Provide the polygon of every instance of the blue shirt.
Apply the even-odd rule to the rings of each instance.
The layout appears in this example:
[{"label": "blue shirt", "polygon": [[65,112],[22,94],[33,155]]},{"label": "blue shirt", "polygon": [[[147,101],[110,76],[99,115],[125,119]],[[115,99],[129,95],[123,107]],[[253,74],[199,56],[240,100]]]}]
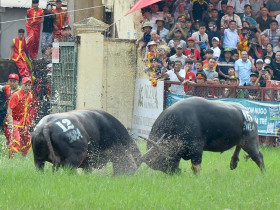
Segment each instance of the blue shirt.
[{"label": "blue shirt", "polygon": [[246,62],[242,61],[242,59],[240,59],[236,61],[234,67],[235,67],[235,71],[239,72],[238,73],[238,76],[240,80],[240,84],[238,84],[242,86],[246,83],[249,84],[250,82],[250,74],[252,69],[252,65],[250,61],[249,60],[248,58]]},{"label": "blue shirt", "polygon": [[224,34],[223,46],[224,48],[229,47],[233,50],[233,49],[237,49],[237,44],[239,43],[239,39],[238,34],[236,30],[235,31],[231,31],[228,27],[228,29],[225,29]]}]

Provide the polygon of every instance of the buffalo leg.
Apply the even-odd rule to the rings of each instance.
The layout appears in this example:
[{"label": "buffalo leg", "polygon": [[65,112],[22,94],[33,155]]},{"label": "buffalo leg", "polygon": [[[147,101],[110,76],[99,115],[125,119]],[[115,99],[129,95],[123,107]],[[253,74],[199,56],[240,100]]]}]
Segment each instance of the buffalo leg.
[{"label": "buffalo leg", "polygon": [[37,170],[43,170],[45,165],[45,161],[35,160],[34,159],[35,165]]},{"label": "buffalo leg", "polygon": [[239,160],[239,155],[241,148],[240,146],[236,146],[235,150],[231,159],[230,165],[230,169],[233,170],[237,167]]},{"label": "buffalo leg", "polygon": [[201,168],[202,156],[202,152],[192,155],[191,161],[192,165],[192,169],[195,174],[198,174],[200,172]]},{"label": "buffalo leg", "polygon": [[262,153],[257,149],[251,149],[244,147],[246,148],[243,148],[248,154],[252,159],[258,166],[261,170],[263,173],[265,170],[265,169],[263,157]]},{"label": "buffalo leg", "polygon": [[65,166],[71,169],[75,169],[79,167],[85,159],[87,156],[87,151],[82,152],[81,154],[77,155],[71,155],[71,156],[66,158],[65,161]]}]

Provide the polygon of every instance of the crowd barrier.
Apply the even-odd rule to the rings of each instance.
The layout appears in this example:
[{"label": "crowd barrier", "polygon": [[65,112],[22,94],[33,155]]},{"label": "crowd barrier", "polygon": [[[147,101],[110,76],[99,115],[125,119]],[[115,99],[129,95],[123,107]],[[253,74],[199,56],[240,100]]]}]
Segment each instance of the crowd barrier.
[{"label": "crowd barrier", "polygon": [[[276,103],[280,102],[280,87],[268,87],[262,88],[264,87],[240,86],[223,85],[215,84],[207,84],[187,83],[184,87],[186,92],[184,93],[189,96],[194,96],[206,98],[211,99],[221,99],[221,100],[229,98],[235,99],[257,101],[261,101],[272,102]],[[279,145],[278,139],[278,135],[275,136],[259,135],[260,144],[264,146],[268,145],[277,146]],[[175,82],[166,80],[164,83],[164,109],[168,108],[167,107],[167,93],[170,92],[170,88],[171,84],[176,85],[181,85],[181,82]]]}]

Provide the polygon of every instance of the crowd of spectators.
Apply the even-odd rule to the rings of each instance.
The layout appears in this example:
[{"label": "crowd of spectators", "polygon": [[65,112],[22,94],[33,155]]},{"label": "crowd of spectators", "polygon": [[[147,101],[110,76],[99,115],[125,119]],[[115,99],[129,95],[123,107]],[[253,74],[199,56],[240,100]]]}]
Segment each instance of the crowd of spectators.
[{"label": "crowd of spectators", "polygon": [[[205,83],[210,85],[225,84],[243,86],[247,86],[266,87],[266,80],[280,80],[280,0],[275,0],[167,0],[152,5],[142,9],[143,18],[140,22],[144,33],[142,37],[136,41],[139,51],[143,54],[143,58],[147,65],[145,72],[149,75],[152,85],[156,86],[156,80],[168,80],[180,82],[187,86],[188,83]],[[189,89],[183,86],[173,85],[170,91],[180,94],[185,94]]]}]

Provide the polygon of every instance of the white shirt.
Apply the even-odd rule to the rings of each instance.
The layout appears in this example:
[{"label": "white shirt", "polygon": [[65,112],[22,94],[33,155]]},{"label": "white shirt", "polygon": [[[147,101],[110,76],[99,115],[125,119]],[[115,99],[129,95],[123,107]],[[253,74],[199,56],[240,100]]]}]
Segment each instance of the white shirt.
[{"label": "white shirt", "polygon": [[[194,37],[196,41],[200,41],[202,42],[209,43],[208,38],[208,36],[205,32],[204,35],[201,35],[198,30],[196,33],[195,31],[192,35],[193,39]],[[197,48],[200,52],[200,46],[197,44],[195,44],[195,48]],[[200,39],[199,37],[200,35]]]},{"label": "white shirt", "polygon": [[213,52],[213,56],[217,58],[216,60],[218,60],[220,56],[221,52],[220,48],[218,47],[215,48],[211,47],[210,49],[212,49],[214,53]]},{"label": "white shirt", "polygon": [[[183,95],[185,94],[184,90],[184,86],[180,85],[176,85],[172,84],[171,87],[171,92],[172,92],[179,95]],[[170,70],[165,73],[168,74],[169,77],[171,82],[172,81],[180,82],[180,81],[174,72],[174,69]],[[184,69],[181,69],[178,73],[181,77],[185,78],[186,73]]]},{"label": "white shirt", "polygon": [[278,22],[278,29],[280,29],[280,14],[278,15],[277,15],[275,20]]}]

